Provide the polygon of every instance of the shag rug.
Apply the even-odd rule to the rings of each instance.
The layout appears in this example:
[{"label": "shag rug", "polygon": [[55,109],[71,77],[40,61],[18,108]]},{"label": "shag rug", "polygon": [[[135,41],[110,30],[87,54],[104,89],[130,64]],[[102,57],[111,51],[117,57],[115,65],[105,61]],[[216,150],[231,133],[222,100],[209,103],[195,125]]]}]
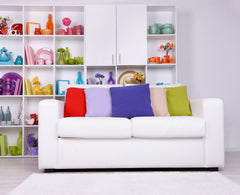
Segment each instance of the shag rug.
[{"label": "shag rug", "polygon": [[240,186],[236,184],[220,174],[215,172],[81,172],[71,173],[67,173],[45,173],[33,174],[26,179],[25,181],[12,191],[11,190],[10,195],[34,195],[38,194],[47,195],[240,195]]}]

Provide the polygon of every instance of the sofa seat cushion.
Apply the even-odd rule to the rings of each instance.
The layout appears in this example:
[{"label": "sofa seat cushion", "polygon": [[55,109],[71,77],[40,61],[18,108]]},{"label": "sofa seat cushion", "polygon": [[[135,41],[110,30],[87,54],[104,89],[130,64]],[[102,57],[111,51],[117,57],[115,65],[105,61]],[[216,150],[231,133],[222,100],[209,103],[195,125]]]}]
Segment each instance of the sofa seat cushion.
[{"label": "sofa seat cushion", "polygon": [[84,138],[103,139],[109,139],[130,138],[131,136],[131,123],[129,119],[123,118],[101,117],[69,117],[67,118],[63,118],[59,119],[58,124],[58,136],[61,137]]},{"label": "sofa seat cushion", "polygon": [[187,138],[204,137],[205,135],[205,123],[203,119],[197,117],[187,116],[175,116],[171,117],[139,117],[133,118],[131,119],[132,125],[132,136],[138,138]]}]

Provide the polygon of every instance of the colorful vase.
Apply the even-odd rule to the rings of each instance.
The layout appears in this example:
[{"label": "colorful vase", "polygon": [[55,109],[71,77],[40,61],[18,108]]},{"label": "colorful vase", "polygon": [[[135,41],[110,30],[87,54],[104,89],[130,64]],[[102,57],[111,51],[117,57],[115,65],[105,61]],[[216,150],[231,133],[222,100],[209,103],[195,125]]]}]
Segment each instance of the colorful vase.
[{"label": "colorful vase", "polygon": [[112,85],[115,84],[115,80],[113,78],[113,73],[111,72],[109,72],[109,75],[108,84]]}]

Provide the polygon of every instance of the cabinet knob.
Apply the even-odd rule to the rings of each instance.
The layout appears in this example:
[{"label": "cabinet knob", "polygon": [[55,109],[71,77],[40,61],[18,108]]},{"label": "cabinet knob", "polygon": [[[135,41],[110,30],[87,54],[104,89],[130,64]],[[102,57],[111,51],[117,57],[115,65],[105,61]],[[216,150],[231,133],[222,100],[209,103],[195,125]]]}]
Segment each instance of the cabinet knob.
[{"label": "cabinet knob", "polygon": [[114,54],[112,54],[112,63],[114,66]]},{"label": "cabinet knob", "polygon": [[121,64],[121,54],[119,52],[119,64]]}]

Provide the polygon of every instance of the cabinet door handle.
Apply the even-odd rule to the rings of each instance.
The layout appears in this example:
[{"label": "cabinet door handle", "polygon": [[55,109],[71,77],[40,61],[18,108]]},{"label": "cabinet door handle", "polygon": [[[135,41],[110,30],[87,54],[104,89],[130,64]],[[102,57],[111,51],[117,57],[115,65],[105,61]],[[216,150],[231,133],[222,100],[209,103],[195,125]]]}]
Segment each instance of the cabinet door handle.
[{"label": "cabinet door handle", "polygon": [[119,64],[121,64],[121,54],[119,52]]},{"label": "cabinet door handle", "polygon": [[112,64],[114,64],[114,54],[112,54]]}]

